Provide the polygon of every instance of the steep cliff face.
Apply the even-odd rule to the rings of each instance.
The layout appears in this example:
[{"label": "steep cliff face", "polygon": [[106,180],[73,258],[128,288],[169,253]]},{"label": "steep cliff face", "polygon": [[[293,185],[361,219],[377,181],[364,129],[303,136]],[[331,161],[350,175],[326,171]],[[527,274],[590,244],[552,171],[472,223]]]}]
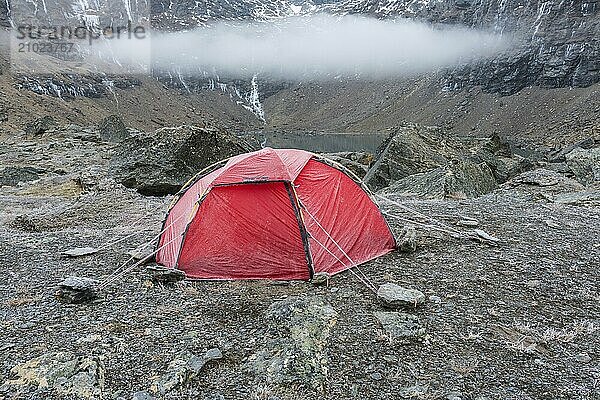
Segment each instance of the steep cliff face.
[{"label": "steep cliff face", "polygon": [[585,87],[600,81],[600,6],[596,0],[420,0],[385,0],[345,0],[340,2],[324,6],[323,9],[336,14],[365,14],[380,18],[405,17],[420,19],[433,23],[456,24],[489,30],[513,37],[516,43],[515,49],[490,62],[464,66],[448,72],[441,84],[447,90],[454,90],[469,86],[483,86],[486,90],[508,95],[532,85],[547,87]]},{"label": "steep cliff face", "polygon": [[[519,1],[507,0],[499,2],[481,0],[488,5],[473,4],[472,24],[476,26],[491,27],[496,31],[513,33],[520,44],[515,51],[490,63],[465,67],[451,72],[447,78],[446,87],[482,85],[486,89],[504,94],[512,94],[528,86],[557,87],[586,87],[600,81],[600,43],[598,39],[600,32],[600,8],[596,1],[585,1],[549,0],[532,4],[523,4]],[[485,10],[485,14],[477,14],[477,10]]]},{"label": "steep cliff face", "polygon": [[[239,0],[235,1],[155,0],[148,3],[141,1],[101,1],[93,2],[64,0],[53,2],[38,0],[13,2],[13,11],[9,0],[0,0],[0,24],[9,26],[11,13],[30,14],[38,21],[58,23],[65,19],[93,27],[130,19],[136,20],[150,13],[153,27],[160,30],[181,30],[209,24],[215,21],[261,21],[302,14],[325,12],[338,15],[358,14],[381,18],[408,17],[439,24],[452,24],[489,30],[513,38],[516,44],[512,51],[493,60],[473,65],[466,65],[447,72],[440,84],[446,91],[481,85],[485,90],[508,95],[515,93],[527,86],[558,87],[585,87],[600,81],[600,7],[597,0],[356,0],[323,0],[314,2],[310,0]],[[99,7],[111,13],[97,13]]]},{"label": "steep cliff face", "polygon": [[6,26],[18,24],[24,25],[60,27],[66,25],[72,27],[84,26],[92,30],[109,26],[125,26],[128,20],[135,24],[147,18],[149,10],[148,4],[142,0],[57,0],[53,1],[45,0],[0,0],[0,21],[6,21]]},{"label": "steep cliff face", "polygon": [[296,15],[317,10],[317,5],[309,0],[239,0],[231,1],[209,0],[204,1],[186,0],[96,0],[92,1],[66,0],[47,1],[43,0],[0,0],[0,26],[10,26],[11,14],[22,16],[29,15],[31,21],[58,23],[62,21],[92,23],[118,22],[129,19],[135,21],[142,17],[151,16],[154,28],[162,30],[178,30],[207,25],[215,21],[259,21]]},{"label": "steep cliff face", "polygon": [[259,0],[245,0],[234,2],[197,2],[189,0],[166,1],[158,0],[152,6],[153,18],[157,26],[172,28],[203,25],[215,20],[265,20],[293,15],[323,12],[339,15],[353,14],[366,15],[378,18],[412,18],[436,24],[448,24],[483,29],[512,38],[515,44],[510,51],[493,60],[462,66],[445,72],[439,86],[448,91],[482,85],[485,91],[509,95],[529,86],[554,87],[586,87],[600,81],[600,11],[598,0],[391,0],[351,0],[315,2],[299,0],[295,1],[281,0],[270,2]]},{"label": "steep cliff face", "polygon": [[[424,97],[448,96],[469,97],[471,89],[478,86],[487,94],[513,95],[528,87],[557,88],[589,88],[582,92],[587,96],[591,86],[600,82],[600,0],[301,0],[205,0],[52,0],[0,0],[0,26],[11,26],[11,15],[30,15],[32,21],[60,24],[66,20],[71,24],[84,24],[89,27],[121,24],[128,19],[139,20],[150,15],[153,28],[161,30],[186,30],[220,21],[267,21],[290,16],[312,14],[322,12],[336,15],[357,14],[381,19],[403,17],[439,24],[462,26],[491,31],[515,40],[511,50],[491,60],[468,64],[430,74],[416,83],[424,88]],[[313,93],[310,89],[249,72],[247,79],[231,79],[208,67],[195,74],[182,74],[178,71],[155,73],[154,78],[177,93],[188,95],[209,93],[224,99],[216,113],[237,115],[252,112],[258,123],[281,127],[294,125],[291,111],[303,109],[301,121],[314,114],[316,123],[297,126],[313,126],[316,130],[324,121],[341,120],[335,127],[368,127],[377,128],[392,124],[396,118],[409,118],[395,109],[408,109],[413,116],[413,109],[406,106],[414,96],[400,90],[406,84],[400,78],[388,85],[399,90],[396,98],[388,92],[378,92],[383,82],[369,82],[367,77],[353,86],[333,80]],[[116,98],[115,91],[121,89],[119,77],[96,75],[79,79],[62,74],[41,77],[19,76],[10,84],[17,88],[55,97]],[[325,120],[322,115],[323,103],[339,103],[340,92],[347,98]],[[465,120],[465,106],[461,105],[449,112],[452,120]],[[348,123],[359,115],[377,122],[359,125]],[[442,114],[435,114],[429,123],[448,122]],[[126,84],[125,90],[135,91],[140,86]],[[373,109],[363,98],[374,98]],[[426,100],[425,104],[430,108],[439,102]],[[356,108],[352,113],[345,113],[350,103]],[[415,109],[421,114],[424,106],[419,102]],[[301,107],[303,97],[312,100]],[[107,7],[110,12],[98,12]]]},{"label": "steep cliff face", "polygon": [[193,27],[204,26],[216,21],[260,21],[291,16],[316,10],[316,6],[311,1],[295,0],[273,0],[269,1],[261,0],[245,0],[229,1],[209,0],[205,1],[185,0],[154,0],[151,4],[151,10],[153,25],[156,29],[167,30],[178,30]]}]

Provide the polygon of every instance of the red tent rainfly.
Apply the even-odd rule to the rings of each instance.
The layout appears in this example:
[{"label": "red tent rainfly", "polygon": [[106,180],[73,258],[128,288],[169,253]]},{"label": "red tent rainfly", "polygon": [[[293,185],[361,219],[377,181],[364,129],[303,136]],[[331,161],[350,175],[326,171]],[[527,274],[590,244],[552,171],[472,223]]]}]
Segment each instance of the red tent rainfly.
[{"label": "red tent rainfly", "polygon": [[266,148],[259,151],[235,156],[214,167],[212,171],[200,174],[184,187],[169,211],[159,241],[156,259],[160,265],[181,270],[190,278],[203,279],[246,279],[307,280],[320,271],[334,274],[392,251],[395,247],[395,240],[379,209],[362,187],[343,171],[342,167],[312,153],[300,150]]}]

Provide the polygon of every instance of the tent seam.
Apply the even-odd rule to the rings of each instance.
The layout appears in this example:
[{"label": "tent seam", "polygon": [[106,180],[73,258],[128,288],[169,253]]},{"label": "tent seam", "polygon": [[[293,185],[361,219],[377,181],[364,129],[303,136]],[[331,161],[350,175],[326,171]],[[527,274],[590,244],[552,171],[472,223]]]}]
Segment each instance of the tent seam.
[{"label": "tent seam", "polygon": [[179,269],[179,262],[184,246],[188,231],[192,223],[195,219],[198,213],[203,202],[208,196],[212,191],[213,187],[211,185],[204,194],[194,203],[194,207],[198,206],[197,207],[196,212],[191,216],[190,220],[187,224],[182,236],[181,244],[177,256],[175,260],[175,264],[174,269]]},{"label": "tent seam", "polygon": [[301,214],[301,210],[299,200],[293,186],[293,183],[289,182],[284,184],[289,197],[292,208],[296,217],[305,254],[308,268],[309,272],[309,278],[312,279],[315,273],[308,237],[309,239],[309,234],[307,230],[303,219]]}]

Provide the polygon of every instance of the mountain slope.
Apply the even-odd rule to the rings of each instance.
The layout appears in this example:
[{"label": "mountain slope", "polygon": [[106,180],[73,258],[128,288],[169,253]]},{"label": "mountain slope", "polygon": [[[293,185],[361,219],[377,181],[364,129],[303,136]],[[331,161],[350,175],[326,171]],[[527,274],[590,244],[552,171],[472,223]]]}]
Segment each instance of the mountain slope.
[{"label": "mountain slope", "polygon": [[[493,60],[440,71],[420,77],[377,81],[364,77],[351,81],[333,80],[324,84],[306,81],[301,84],[277,81],[260,75],[246,81],[210,73],[199,76],[183,76],[176,72],[138,79],[140,83],[108,91],[103,82],[114,78],[93,76],[79,81],[63,75],[36,77],[14,76],[4,68],[2,90],[13,113],[4,127],[10,130],[19,128],[23,121],[34,118],[24,111],[30,102],[38,114],[64,109],[57,119],[78,123],[92,122],[109,113],[122,113],[132,126],[145,129],[172,124],[200,115],[235,130],[264,128],[271,129],[354,131],[384,130],[404,120],[445,126],[457,133],[478,132],[485,135],[498,131],[514,137],[524,136],[549,144],[597,134],[596,116],[599,111],[598,86],[600,79],[600,42],[596,39],[600,28],[600,11],[596,1],[444,0],[353,0],[331,1],[277,0],[199,1],[189,0],[154,0],[151,5],[153,27],[166,30],[178,30],[207,25],[217,21],[266,21],[287,16],[325,12],[337,15],[358,14],[376,18],[409,17],[435,24],[449,24],[488,30],[515,39],[516,47]],[[99,24],[110,22],[91,18],[97,13],[92,3],[67,0],[60,0],[44,8],[42,0],[33,0],[27,4],[37,10],[35,16],[39,21],[68,20]],[[141,17],[144,11],[144,2],[111,2],[115,18]],[[9,25],[9,3],[0,0],[0,24]],[[73,98],[59,98],[65,92],[75,93]],[[93,91],[88,90],[90,79],[95,82]],[[145,110],[151,109],[153,114],[150,118]],[[74,113],[73,107],[83,111]]]},{"label": "mountain slope", "polygon": [[263,103],[267,119],[266,129],[279,130],[317,130],[339,132],[380,132],[407,122],[446,127],[450,133],[461,135],[484,136],[500,133],[526,145],[560,146],[590,137],[600,140],[600,123],[597,116],[600,112],[600,83],[586,88],[563,88],[549,89],[536,87],[526,88],[514,95],[506,96],[485,92],[480,88],[457,91],[444,91],[439,89],[439,76],[434,76],[394,81],[350,81],[331,83],[298,84],[265,99]]}]

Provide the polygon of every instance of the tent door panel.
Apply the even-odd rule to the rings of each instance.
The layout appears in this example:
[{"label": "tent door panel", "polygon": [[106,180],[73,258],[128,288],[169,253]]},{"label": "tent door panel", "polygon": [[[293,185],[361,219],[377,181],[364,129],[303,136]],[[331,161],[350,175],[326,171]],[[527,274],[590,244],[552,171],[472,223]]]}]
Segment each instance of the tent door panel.
[{"label": "tent door panel", "polygon": [[266,183],[233,185],[213,188],[210,194],[203,201],[185,236],[182,250],[178,262],[178,268],[184,271],[189,278],[208,279],[309,279],[309,271],[299,225],[284,182],[268,182]]}]

